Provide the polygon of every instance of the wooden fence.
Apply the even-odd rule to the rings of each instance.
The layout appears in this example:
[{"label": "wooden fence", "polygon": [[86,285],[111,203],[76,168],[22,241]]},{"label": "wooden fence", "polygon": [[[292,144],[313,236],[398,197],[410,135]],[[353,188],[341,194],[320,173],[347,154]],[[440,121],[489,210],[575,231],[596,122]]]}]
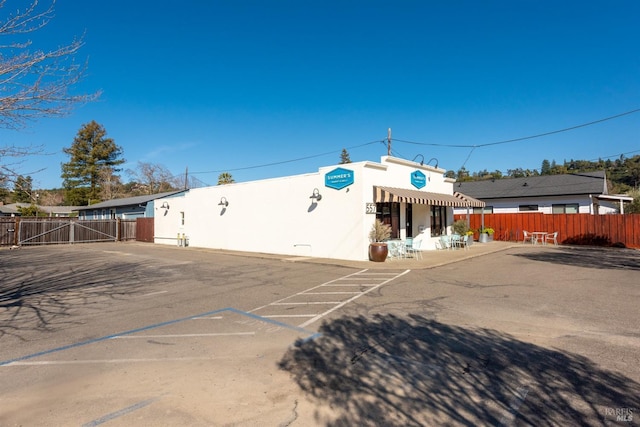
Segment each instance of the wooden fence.
[{"label": "wooden fence", "polygon": [[115,219],[105,220],[79,220],[75,218],[27,217],[0,217],[0,245],[10,246],[15,245],[34,245],[79,243],[105,241],[124,241],[136,239],[136,221]]},{"label": "wooden fence", "polygon": [[[640,248],[640,214],[610,215],[567,214],[517,213],[512,214],[484,214],[484,226],[494,228],[494,240],[515,241],[522,241],[524,230],[531,232],[541,231],[548,232],[558,232],[558,242],[565,244],[586,244],[604,246],[623,246],[633,248]],[[477,230],[482,226],[482,214],[471,214],[469,217],[471,229],[475,231],[475,239],[479,238]],[[455,220],[468,218],[466,214],[455,215]]]},{"label": "wooden fence", "polygon": [[136,223],[136,235],[135,237],[137,241],[150,243],[154,243],[154,218],[137,218]]}]

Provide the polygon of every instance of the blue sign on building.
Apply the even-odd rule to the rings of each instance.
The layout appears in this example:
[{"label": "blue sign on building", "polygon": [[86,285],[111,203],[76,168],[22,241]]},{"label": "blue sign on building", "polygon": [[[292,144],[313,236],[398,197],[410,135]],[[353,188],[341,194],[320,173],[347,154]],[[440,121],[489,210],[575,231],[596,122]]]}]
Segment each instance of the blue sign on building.
[{"label": "blue sign on building", "polygon": [[354,172],[350,170],[339,167],[325,174],[325,186],[331,188],[339,190],[344,188],[354,183]]},{"label": "blue sign on building", "polygon": [[426,176],[421,171],[417,170],[411,173],[411,184],[415,187],[419,189],[425,187],[426,183]]}]

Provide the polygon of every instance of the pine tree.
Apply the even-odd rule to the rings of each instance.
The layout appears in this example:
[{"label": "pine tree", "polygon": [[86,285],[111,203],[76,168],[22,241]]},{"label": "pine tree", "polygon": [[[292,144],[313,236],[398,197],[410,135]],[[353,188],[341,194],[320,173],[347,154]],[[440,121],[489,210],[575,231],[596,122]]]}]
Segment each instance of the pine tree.
[{"label": "pine tree", "polygon": [[14,186],[14,191],[13,198],[14,202],[23,203],[33,203],[32,194],[32,178],[29,176],[25,177],[20,174],[16,179]]},{"label": "pine tree", "polygon": [[116,145],[113,139],[106,137],[106,129],[95,121],[91,122],[82,126],[70,147],[62,150],[71,157],[69,162],[62,164],[62,176],[66,203],[71,205],[82,206],[100,201],[101,185],[101,178],[106,170],[110,169],[112,173],[119,171],[116,167],[126,161],[122,157],[122,148]]},{"label": "pine tree", "polygon": [[349,154],[347,150],[343,148],[342,152],[341,153],[340,164],[344,164],[351,163],[351,160]]}]

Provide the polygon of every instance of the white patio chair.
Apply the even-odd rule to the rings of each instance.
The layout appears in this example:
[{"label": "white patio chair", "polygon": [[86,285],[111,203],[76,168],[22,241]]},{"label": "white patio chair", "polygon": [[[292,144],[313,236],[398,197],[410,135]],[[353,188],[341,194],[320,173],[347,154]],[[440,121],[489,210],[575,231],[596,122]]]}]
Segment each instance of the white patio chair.
[{"label": "white patio chair", "polygon": [[450,236],[446,235],[444,235],[440,237],[440,244],[443,250],[448,250],[452,249],[452,246]]},{"label": "white patio chair", "polygon": [[535,236],[527,231],[523,231],[523,243],[527,243],[528,242],[533,244],[537,243],[537,240]]},{"label": "white patio chair", "polygon": [[468,240],[468,236],[466,235],[461,235],[460,237],[459,235],[458,246],[461,248],[465,248],[463,249],[467,250],[469,249]]},{"label": "white patio chair", "polygon": [[545,235],[545,241],[548,245],[549,242],[553,242],[553,244],[557,246],[558,245],[557,240],[558,231],[551,233]]},{"label": "white patio chair", "polygon": [[406,257],[406,251],[404,243],[400,241],[396,240],[391,240],[387,241],[388,252],[390,259],[400,259]]},{"label": "white patio chair", "polygon": [[454,249],[462,248],[462,238],[461,236],[457,234],[454,234],[450,236],[451,238],[451,247]]},{"label": "white patio chair", "polygon": [[417,241],[413,241],[411,247],[407,246],[406,249],[407,256],[411,256],[417,260],[422,258],[422,252],[420,249],[422,241],[423,240],[415,240]]}]

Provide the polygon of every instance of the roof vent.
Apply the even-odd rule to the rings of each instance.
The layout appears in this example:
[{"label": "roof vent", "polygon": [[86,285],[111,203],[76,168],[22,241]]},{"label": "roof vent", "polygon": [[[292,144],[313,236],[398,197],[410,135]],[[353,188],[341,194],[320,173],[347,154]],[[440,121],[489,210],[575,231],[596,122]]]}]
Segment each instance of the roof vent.
[{"label": "roof vent", "polygon": [[522,185],[525,187],[529,186],[528,185],[528,183],[526,182]]}]

